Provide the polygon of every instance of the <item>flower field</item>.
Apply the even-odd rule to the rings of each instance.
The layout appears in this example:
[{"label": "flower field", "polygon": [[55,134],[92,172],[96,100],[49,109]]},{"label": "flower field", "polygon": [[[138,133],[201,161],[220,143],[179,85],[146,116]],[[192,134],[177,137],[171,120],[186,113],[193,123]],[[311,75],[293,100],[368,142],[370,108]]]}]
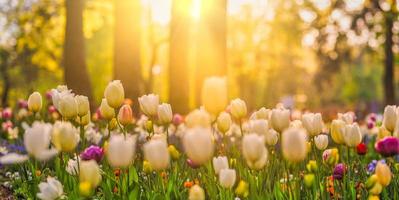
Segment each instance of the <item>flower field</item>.
[{"label": "flower field", "polygon": [[[202,107],[194,110],[184,116],[174,112],[169,104],[160,102],[158,95],[150,94],[138,98],[141,113],[132,113],[131,100],[125,99],[123,84],[117,80],[109,83],[104,92],[104,97],[100,105],[90,105],[88,98],[74,93],[65,86],[59,86],[45,94],[34,92],[25,100],[20,100],[14,108],[1,108],[0,174],[1,191],[9,191],[11,199],[187,199],[191,200],[212,199],[399,199],[399,165],[397,155],[399,151],[399,109],[395,106],[386,106],[383,114],[371,113],[364,119],[359,119],[351,112],[337,114],[333,121],[325,121],[321,113],[294,113],[280,105],[270,109],[262,108],[251,113],[247,110],[246,103],[239,98],[229,101],[227,96],[226,80],[218,77],[212,77],[205,80],[202,90]],[[89,109],[97,107],[96,111],[91,113]]]}]

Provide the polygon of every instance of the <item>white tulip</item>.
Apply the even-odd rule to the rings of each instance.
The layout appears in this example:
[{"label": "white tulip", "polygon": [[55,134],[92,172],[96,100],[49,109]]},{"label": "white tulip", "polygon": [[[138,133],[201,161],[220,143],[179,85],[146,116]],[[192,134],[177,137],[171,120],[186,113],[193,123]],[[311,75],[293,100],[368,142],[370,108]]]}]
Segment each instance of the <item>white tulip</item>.
[{"label": "white tulip", "polygon": [[28,160],[29,158],[29,157],[25,155],[21,155],[16,153],[9,153],[5,155],[0,157],[0,164],[4,165],[11,164],[17,164],[22,163]]},{"label": "white tulip", "polygon": [[67,119],[71,119],[75,118],[78,114],[78,105],[73,95],[64,95],[59,101],[58,106],[58,110],[63,117]]},{"label": "white tulip", "polygon": [[317,135],[319,136],[315,136],[314,139],[315,144],[317,148],[317,149],[322,150],[326,149],[328,145],[328,136],[326,135]]},{"label": "white tulip", "polygon": [[162,104],[158,106],[158,119],[161,124],[167,124],[171,123],[173,116],[171,105],[166,103],[162,103]]},{"label": "white tulip", "polygon": [[281,146],[284,158],[292,162],[299,162],[305,159],[305,158],[307,154],[307,135],[304,129],[294,128],[289,128],[284,131],[282,135],[282,141]]},{"label": "white tulip", "polygon": [[230,112],[234,118],[235,117],[236,119],[240,119],[246,116],[247,114],[247,110],[246,103],[242,100],[238,98],[232,100],[230,104]]},{"label": "white tulip", "polygon": [[197,184],[193,186],[192,186],[189,191],[189,195],[188,199],[191,200],[205,200],[205,193],[203,189],[198,185]]},{"label": "white tulip", "polygon": [[107,100],[108,104],[113,108],[115,109],[119,108],[122,104],[125,98],[124,89],[122,84],[120,80],[114,80],[108,84],[104,92],[104,96]]},{"label": "white tulip", "polygon": [[302,123],[304,127],[307,131],[310,137],[316,136],[317,135],[321,133],[323,128],[323,122],[322,117],[320,113],[307,113],[302,116]]},{"label": "white tulip", "polygon": [[337,120],[333,120],[331,124],[331,136],[334,142],[338,144],[344,144],[345,142],[344,137],[345,127],[346,123],[342,120],[338,119]]},{"label": "white tulip", "polygon": [[29,96],[28,101],[28,109],[33,112],[39,112],[41,110],[42,106],[42,97],[40,93],[38,92],[34,92]]},{"label": "white tulip", "polygon": [[150,116],[156,116],[158,111],[159,97],[158,95],[150,94],[148,95],[144,95],[138,98],[140,106],[140,108],[145,115]]},{"label": "white tulip", "polygon": [[290,122],[289,127],[290,128],[304,128],[303,125],[302,121],[300,120],[294,120]]},{"label": "white tulip", "polygon": [[347,124],[345,127],[344,136],[345,144],[350,147],[355,147],[359,144],[361,143],[362,139],[362,135],[359,127],[357,123],[352,123],[354,124]]},{"label": "white tulip", "polygon": [[57,121],[53,126],[51,133],[51,140],[55,147],[60,151],[68,152],[72,152],[76,147],[80,140],[80,137],[79,132],[76,127],[75,127],[69,122],[65,122]]},{"label": "white tulip", "polygon": [[354,117],[353,113],[348,112],[346,113],[338,113],[338,119],[339,119],[343,121],[347,124],[352,124],[354,121]]},{"label": "white tulip", "polygon": [[168,168],[170,160],[170,156],[168,151],[168,147],[166,141],[162,139],[152,139],[152,140],[144,144],[143,148],[145,160],[147,160],[150,164],[153,170],[160,170]]},{"label": "white tulip", "polygon": [[118,134],[113,134],[115,135],[111,135],[109,142],[108,148],[106,152],[108,161],[111,166],[116,168],[117,167],[121,167],[123,168],[129,166],[133,161],[135,153],[136,140],[135,136],[126,135],[126,139],[124,135]]},{"label": "white tulip", "polygon": [[193,111],[192,111],[186,116],[185,120],[185,124],[188,128],[201,127],[205,128],[211,126],[211,116],[203,109],[197,109]]},{"label": "white tulip", "polygon": [[189,158],[196,164],[200,165],[205,163],[212,158],[212,157],[214,150],[214,143],[212,137],[212,133],[210,129],[211,128],[207,128],[197,127],[196,128],[192,128],[187,130],[187,131],[183,136],[183,146],[186,153]]},{"label": "white tulip", "polygon": [[65,169],[70,175],[77,175],[77,174],[79,170],[78,161],[80,164],[81,160],[80,157],[75,157],[73,160],[72,158],[68,160],[67,167],[66,165]]},{"label": "white tulip", "polygon": [[51,92],[52,101],[54,106],[59,110],[59,103],[61,99],[65,96],[74,95],[71,91],[72,90],[68,90],[67,86],[63,85],[58,85],[56,89],[52,89]]},{"label": "white tulip", "polygon": [[203,84],[201,93],[202,99],[202,104],[207,111],[212,114],[216,116],[226,108],[228,99],[226,78],[218,77],[210,77],[206,79],[205,79]]},{"label": "white tulip", "polygon": [[229,130],[232,123],[232,121],[231,117],[228,113],[224,112],[221,112],[218,117],[217,120],[217,127],[220,132],[225,133]]},{"label": "white tulip", "polygon": [[264,136],[260,136],[254,133],[249,134],[243,136],[242,145],[243,157],[245,158],[248,165],[251,169],[259,169],[263,168],[267,161],[268,152],[267,149],[264,144]]},{"label": "white tulip", "polygon": [[86,115],[90,111],[90,107],[88,97],[86,96],[81,95],[77,95],[76,97],[75,95],[75,99],[77,103],[78,112],[78,116],[82,117]]},{"label": "white tulip", "polygon": [[39,122],[35,122],[30,128],[26,129],[24,136],[24,144],[27,152],[34,157],[39,160],[44,161],[49,159],[56,155],[59,152],[55,149],[49,149],[50,143],[50,137],[51,125]]},{"label": "white tulip", "polygon": [[391,132],[394,131],[396,123],[398,119],[397,114],[398,116],[398,108],[394,105],[387,105],[384,110],[383,125],[387,130]]},{"label": "white tulip", "polygon": [[277,109],[273,109],[271,113],[270,120],[272,128],[280,133],[285,129],[289,127],[290,123],[290,112],[288,109],[280,108],[275,108]]},{"label": "white tulip", "polygon": [[266,135],[269,129],[268,122],[269,121],[262,119],[258,119],[260,120],[250,120],[249,123],[249,132],[256,133],[259,135]]},{"label": "white tulip", "polygon": [[233,169],[223,169],[220,171],[219,178],[219,182],[222,187],[227,188],[232,188],[234,185],[236,181],[236,171]]},{"label": "white tulip", "polygon": [[252,114],[250,118],[251,120],[256,119],[260,119],[269,120],[271,115],[271,110],[269,109],[267,109],[263,107],[262,108]]},{"label": "white tulip", "polygon": [[272,146],[276,145],[278,141],[279,137],[279,133],[273,129],[269,129],[269,130],[265,136],[265,140],[267,145]]},{"label": "white tulip", "polygon": [[215,173],[215,174],[219,174],[220,170],[225,169],[227,169],[229,167],[228,164],[228,160],[226,156],[217,156],[219,157],[214,157],[213,160],[213,166]]},{"label": "white tulip", "polygon": [[79,164],[79,180],[81,183],[86,182],[90,183],[90,185],[92,188],[96,188],[100,183],[102,179],[101,172],[100,168],[95,160],[89,160],[87,161],[81,161]]},{"label": "white tulip", "polygon": [[109,120],[113,119],[115,116],[115,111],[112,107],[111,108],[108,104],[106,99],[104,98],[103,97],[99,110],[100,108],[100,111],[101,115],[104,119]]},{"label": "white tulip", "polygon": [[40,192],[36,194],[38,198],[44,200],[54,200],[60,198],[63,194],[63,187],[61,183],[59,181],[52,177],[47,177],[47,182],[41,182],[39,185],[38,184]]}]

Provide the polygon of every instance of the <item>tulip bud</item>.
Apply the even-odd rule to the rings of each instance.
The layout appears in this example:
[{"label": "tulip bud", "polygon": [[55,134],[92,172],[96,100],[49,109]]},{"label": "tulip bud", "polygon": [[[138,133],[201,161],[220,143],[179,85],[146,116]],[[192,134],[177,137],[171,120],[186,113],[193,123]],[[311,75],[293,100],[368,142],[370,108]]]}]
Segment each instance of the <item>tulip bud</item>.
[{"label": "tulip bud", "polygon": [[398,110],[396,106],[394,105],[389,105],[385,107],[384,112],[383,125],[388,131],[393,132],[397,121],[397,116]]},{"label": "tulip bud", "polygon": [[60,151],[68,152],[72,152],[76,147],[80,140],[79,131],[69,122],[63,122],[57,121],[54,125],[51,132],[51,140],[55,147]]},{"label": "tulip bud", "polygon": [[39,112],[41,110],[42,106],[42,97],[40,93],[39,92],[35,92],[31,94],[28,99],[28,109],[33,112]]},{"label": "tulip bud", "polygon": [[304,176],[304,182],[306,187],[310,188],[314,185],[315,181],[315,175],[313,174],[307,174],[305,175]]},{"label": "tulip bud", "polygon": [[270,119],[271,111],[270,109],[267,109],[263,107],[262,108],[252,114],[250,118],[251,120],[256,119],[261,119],[268,120]]},{"label": "tulip bud", "polygon": [[334,142],[338,144],[344,144],[345,142],[344,138],[345,126],[345,122],[341,120],[337,119],[339,120],[333,120],[331,124],[331,136]]},{"label": "tulip bud", "polygon": [[365,183],[366,188],[369,189],[373,188],[376,183],[378,183],[378,179],[377,175],[373,174],[373,175],[369,177]]},{"label": "tulip bud", "polygon": [[299,162],[305,159],[305,158],[307,154],[307,143],[306,138],[307,136],[304,130],[302,129],[293,128],[289,128],[284,131],[282,137],[282,150],[284,158],[292,162]]},{"label": "tulip bud", "polygon": [[162,103],[162,104],[158,106],[158,119],[161,125],[162,124],[170,124],[172,122],[173,116],[172,109],[170,104]]},{"label": "tulip bud", "polygon": [[290,112],[288,109],[280,108],[278,109],[273,109],[270,118],[270,120],[272,128],[280,133],[282,133],[284,130],[285,129],[289,127],[290,123]]},{"label": "tulip bud", "polygon": [[308,171],[308,172],[312,173],[316,173],[318,169],[318,166],[316,161],[314,160],[310,160],[306,166],[306,168]]},{"label": "tulip bud", "polygon": [[91,115],[89,111],[87,114],[81,117],[81,119],[78,119],[78,123],[83,126],[85,126],[89,124],[90,123]]},{"label": "tulip bud", "polygon": [[189,191],[189,195],[188,199],[191,200],[205,200],[205,193],[203,189],[198,185],[195,185],[191,187]]},{"label": "tulip bud", "polygon": [[148,161],[144,160],[143,163],[143,171],[148,174],[149,172],[150,174],[153,170],[150,163]]},{"label": "tulip bud", "polygon": [[378,183],[375,183],[373,187],[370,189],[369,188],[369,193],[374,195],[378,195],[382,192],[383,188],[383,187],[380,183],[376,182]]},{"label": "tulip bud", "polygon": [[221,112],[218,117],[217,120],[217,126],[218,130],[222,133],[225,133],[229,130],[232,123],[232,120],[229,114],[225,112]]},{"label": "tulip bud", "polygon": [[338,149],[334,148],[332,149],[328,149],[324,151],[322,156],[323,158],[323,162],[330,165],[336,165],[339,160],[339,156]]},{"label": "tulip bud", "polygon": [[236,171],[233,169],[221,169],[220,171],[219,178],[219,182],[222,187],[227,188],[232,188],[234,185],[236,181]]},{"label": "tulip bud", "polygon": [[200,165],[205,163],[212,157],[214,150],[214,144],[212,138],[212,133],[210,129],[208,128],[202,128],[198,127],[196,128],[192,128],[187,130],[183,137],[183,143],[184,149],[187,155],[195,164]]},{"label": "tulip bud", "polygon": [[230,111],[233,117],[237,118],[235,119],[240,119],[246,116],[247,114],[247,110],[246,103],[242,100],[238,98],[233,100],[232,100],[230,104]]},{"label": "tulip bud", "polygon": [[220,170],[224,169],[228,169],[229,168],[228,163],[227,157],[225,156],[217,156],[219,157],[214,157],[213,160],[213,167],[215,171],[215,174],[219,174]]},{"label": "tulip bud", "polygon": [[314,140],[315,144],[317,148],[317,149],[322,150],[326,149],[328,145],[328,136],[326,135],[319,135],[315,137]]},{"label": "tulip bud", "polygon": [[208,112],[216,116],[217,115],[226,108],[227,102],[228,101],[227,88],[226,78],[216,77],[210,77],[206,79],[205,80],[203,84],[201,93],[202,99],[202,104],[207,112]]},{"label": "tulip bud", "polygon": [[155,170],[160,170],[168,168],[170,160],[170,156],[168,150],[167,144],[165,140],[161,139],[152,139],[152,140],[144,144],[143,148],[144,154],[145,159],[150,163],[152,168]]},{"label": "tulip bud", "polygon": [[104,98],[103,97],[100,107],[100,111],[102,118],[106,119],[107,120],[112,120],[110,119],[114,118],[115,114],[115,110],[109,106],[106,99]]},{"label": "tulip bud", "polygon": [[86,182],[90,184],[91,188],[96,188],[100,183],[102,178],[100,173],[100,169],[96,161],[92,160],[88,160],[90,161],[81,161],[80,164],[80,169],[79,177],[80,183],[84,183]]},{"label": "tulip bud", "polygon": [[138,98],[140,106],[140,108],[144,114],[150,117],[152,116],[153,117],[157,115],[158,111],[159,97],[158,95],[150,94],[148,95],[144,95]]},{"label": "tulip bud", "polygon": [[388,186],[391,181],[392,177],[392,174],[390,169],[388,165],[384,163],[378,161],[375,171],[376,176],[377,174],[378,182],[384,187]]},{"label": "tulip bud", "polygon": [[203,128],[210,127],[211,123],[211,118],[210,116],[205,110],[201,109],[196,109],[188,114],[186,117],[186,123],[185,123],[188,128],[201,127],[205,127]]},{"label": "tulip bud", "polygon": [[91,196],[92,192],[92,188],[90,182],[86,181],[84,182],[80,182],[79,185],[79,192],[82,196],[87,197]]},{"label": "tulip bud", "polygon": [[353,123],[355,124],[348,124],[345,126],[345,130],[344,135],[345,144],[350,147],[355,147],[359,144],[361,143],[362,139],[362,135],[359,127],[357,123]]},{"label": "tulip bud", "polygon": [[235,194],[242,197],[246,198],[249,194],[249,188],[248,183],[244,182],[246,181],[241,180],[238,185],[235,191]]},{"label": "tulip bud", "polygon": [[264,137],[258,135],[254,133],[250,134],[244,135],[242,142],[242,147],[243,155],[248,165],[251,169],[259,169],[263,168],[267,161],[268,152],[267,149],[264,144]]},{"label": "tulip bud", "polygon": [[135,151],[136,141],[136,137],[130,136],[126,136],[126,138],[122,135],[112,135],[110,138],[107,150],[106,151],[107,158],[110,165],[115,168],[119,167],[123,168],[128,166],[133,162]]},{"label": "tulip bud", "polygon": [[64,118],[69,119],[74,119],[78,114],[78,105],[73,95],[65,95],[59,100],[58,109],[60,113]]},{"label": "tulip bud", "polygon": [[266,144],[269,146],[273,146],[277,144],[279,137],[279,133],[273,129],[269,129],[269,130],[265,137]]},{"label": "tulip bud", "polygon": [[341,163],[340,163],[336,165],[333,171],[333,175],[334,179],[341,180],[342,180],[344,175],[345,175],[346,171],[346,167],[345,164]]},{"label": "tulip bud", "polygon": [[125,98],[124,89],[122,84],[120,80],[114,80],[108,84],[104,92],[104,96],[106,99],[109,105],[110,106],[115,109],[119,108],[122,104]]},{"label": "tulip bud", "polygon": [[176,148],[174,145],[169,145],[168,147],[168,151],[171,156],[174,160],[178,160],[180,157],[180,153]]},{"label": "tulip bud", "polygon": [[307,113],[302,116],[302,122],[304,127],[307,131],[309,136],[312,137],[317,135],[321,133],[322,132],[323,124],[322,117],[320,113],[315,113],[317,114],[311,113]]},{"label": "tulip bud", "polygon": [[125,104],[120,109],[118,115],[118,120],[121,125],[126,126],[133,123],[134,119],[133,118],[133,114],[132,110],[130,106]]},{"label": "tulip bud", "polygon": [[353,118],[355,118],[354,113],[348,112],[346,113],[338,113],[338,119],[343,121],[347,124],[351,124],[353,123],[355,119]]},{"label": "tulip bud", "polygon": [[77,102],[78,112],[78,116],[82,117],[83,116],[87,114],[90,110],[89,102],[88,97],[80,95],[76,95],[78,96],[75,96],[75,101]]},{"label": "tulip bud", "polygon": [[249,132],[256,133],[259,135],[265,135],[267,134],[269,130],[268,121],[266,120],[261,119],[259,120],[250,120],[249,123]]}]

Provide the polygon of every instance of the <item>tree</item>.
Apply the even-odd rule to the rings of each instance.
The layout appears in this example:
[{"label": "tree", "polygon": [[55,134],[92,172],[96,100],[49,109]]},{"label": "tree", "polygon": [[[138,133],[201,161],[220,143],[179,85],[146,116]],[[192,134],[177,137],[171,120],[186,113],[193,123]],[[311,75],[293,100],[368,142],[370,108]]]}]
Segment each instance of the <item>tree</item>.
[{"label": "tree", "polygon": [[137,114],[138,110],[138,106],[137,102],[142,90],[142,78],[141,73],[140,50],[140,1],[132,0],[115,0],[115,17],[114,50],[114,79],[121,80],[124,86],[126,97],[132,99],[134,103],[133,109]]},{"label": "tree", "polygon": [[83,33],[83,17],[84,1],[80,0],[65,0],[66,10],[66,28],[65,32],[64,55],[63,62],[65,70],[64,75],[66,84],[76,93],[86,95],[92,100],[92,95],[91,86],[86,66],[85,55],[85,45]]},{"label": "tree", "polygon": [[226,75],[227,70],[226,51],[226,38],[227,28],[226,17],[227,0],[202,0],[198,35],[197,36],[197,57],[196,80],[197,104],[200,104],[202,82],[206,77],[216,75],[220,76],[222,75]]},{"label": "tree", "polygon": [[188,52],[190,37],[190,17],[187,11],[189,6],[189,1],[183,0],[174,0],[172,3],[172,15],[170,27],[170,44],[169,67],[169,100],[175,112],[183,114],[187,113],[189,105],[189,81],[188,77],[189,55],[189,50]]}]

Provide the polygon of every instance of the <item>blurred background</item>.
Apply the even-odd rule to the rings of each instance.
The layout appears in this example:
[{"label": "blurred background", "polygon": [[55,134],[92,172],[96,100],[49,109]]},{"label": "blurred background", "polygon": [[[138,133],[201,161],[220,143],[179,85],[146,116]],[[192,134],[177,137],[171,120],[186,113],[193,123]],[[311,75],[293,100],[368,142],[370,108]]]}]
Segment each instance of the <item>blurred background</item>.
[{"label": "blurred background", "polygon": [[201,104],[198,100],[203,79],[214,75],[227,77],[230,97],[239,97],[246,101],[250,111],[263,106],[273,107],[280,101],[290,108],[309,109],[326,113],[350,110],[363,113],[379,111],[384,105],[396,103],[398,82],[396,64],[399,60],[399,24],[398,13],[399,3],[394,0],[161,0],[0,0],[0,94],[2,106],[13,105],[21,98],[26,98],[32,92],[37,90],[43,93],[59,84],[67,84],[75,93],[88,95],[93,103],[97,106],[103,96],[104,88],[110,80],[120,79],[125,87],[126,96],[136,102],[138,96],[148,93],[158,93],[163,101],[171,102],[174,112],[185,113]]}]

